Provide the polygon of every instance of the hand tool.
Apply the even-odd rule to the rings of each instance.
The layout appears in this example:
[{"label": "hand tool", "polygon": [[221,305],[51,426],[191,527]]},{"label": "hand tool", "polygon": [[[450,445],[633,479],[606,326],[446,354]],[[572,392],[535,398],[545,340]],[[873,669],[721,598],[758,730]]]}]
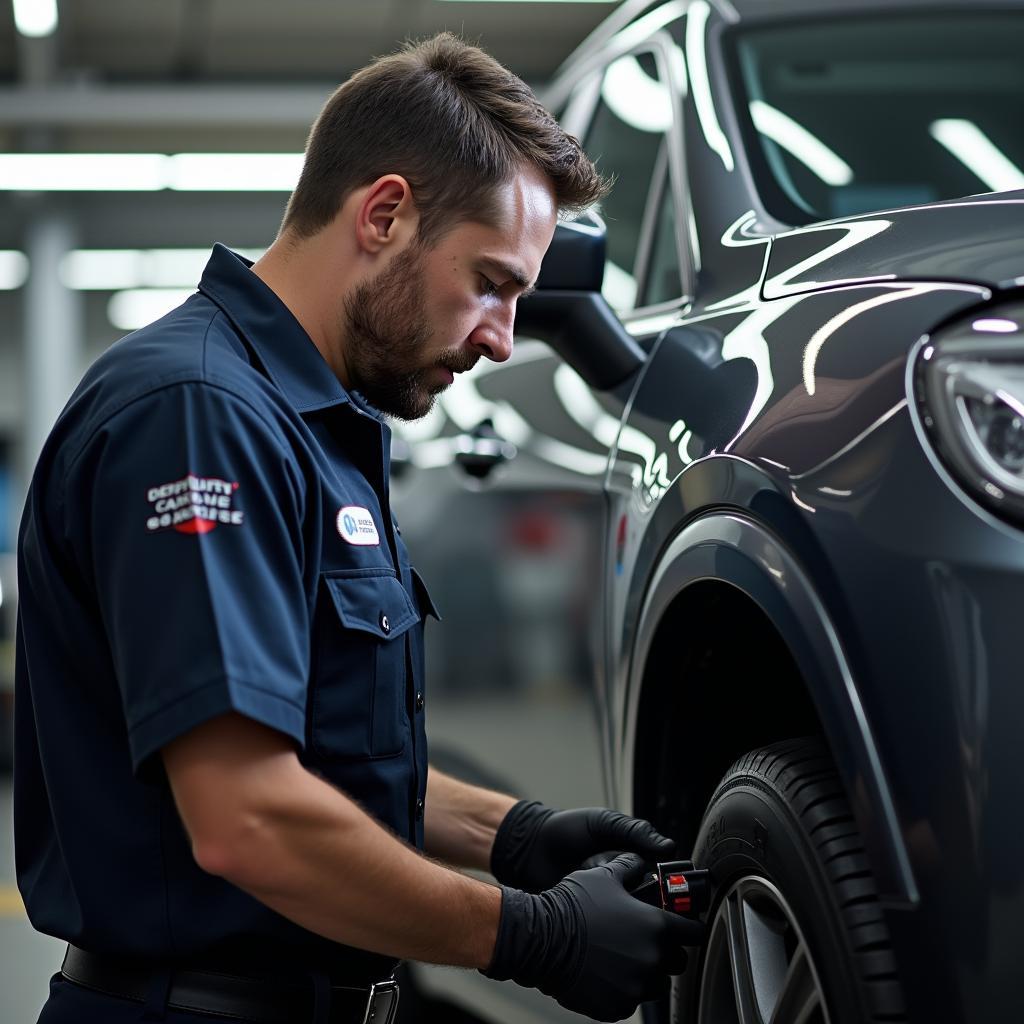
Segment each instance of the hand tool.
[{"label": "hand tool", "polygon": [[707,910],[710,903],[710,882],[708,869],[696,869],[692,861],[677,860],[657,863],[655,871],[649,873],[641,884],[631,891],[632,895],[644,902],[682,916],[696,918]]}]

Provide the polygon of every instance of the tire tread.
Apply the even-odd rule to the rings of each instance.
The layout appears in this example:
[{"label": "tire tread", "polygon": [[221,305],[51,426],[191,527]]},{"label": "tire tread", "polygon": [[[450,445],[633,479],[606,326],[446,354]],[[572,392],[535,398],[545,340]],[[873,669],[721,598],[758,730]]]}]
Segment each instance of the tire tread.
[{"label": "tire tread", "polygon": [[839,919],[844,926],[855,973],[859,979],[868,1013],[867,1024],[899,1024],[908,1020],[893,950],[869,860],[832,759],[819,740],[810,738],[783,741],[745,754],[735,761],[712,797],[712,804],[730,788],[752,782],[768,786],[793,811],[817,852],[839,910]]}]

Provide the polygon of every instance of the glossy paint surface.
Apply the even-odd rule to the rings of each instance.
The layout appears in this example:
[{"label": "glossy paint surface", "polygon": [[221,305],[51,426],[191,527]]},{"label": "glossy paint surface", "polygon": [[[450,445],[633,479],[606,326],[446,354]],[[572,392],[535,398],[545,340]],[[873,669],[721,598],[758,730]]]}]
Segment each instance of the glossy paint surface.
[{"label": "glossy paint surface", "polygon": [[764,298],[779,298],[799,292],[864,280],[944,280],[974,282],[990,287],[1011,288],[1024,283],[1024,251],[1020,245],[1024,230],[1024,193],[1017,191],[828,222],[776,236],[772,243],[764,286]]}]

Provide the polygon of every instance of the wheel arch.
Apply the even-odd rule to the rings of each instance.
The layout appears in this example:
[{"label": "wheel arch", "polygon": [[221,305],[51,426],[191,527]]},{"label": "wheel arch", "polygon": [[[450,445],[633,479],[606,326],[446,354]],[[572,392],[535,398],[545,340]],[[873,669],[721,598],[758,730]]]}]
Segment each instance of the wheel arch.
[{"label": "wheel arch", "polygon": [[[882,762],[839,638],[806,573],[782,543],[762,525],[739,513],[718,511],[689,522],[667,546],[649,582],[643,604],[626,695],[622,793],[632,800],[632,811],[669,830],[684,845],[691,844],[712,791],[729,764],[746,750],[800,734],[819,733],[829,745],[866,845],[883,900],[893,905],[914,905],[919,898]],[[727,716],[734,720],[730,726],[717,725]],[[679,780],[673,789],[666,779]]]}]

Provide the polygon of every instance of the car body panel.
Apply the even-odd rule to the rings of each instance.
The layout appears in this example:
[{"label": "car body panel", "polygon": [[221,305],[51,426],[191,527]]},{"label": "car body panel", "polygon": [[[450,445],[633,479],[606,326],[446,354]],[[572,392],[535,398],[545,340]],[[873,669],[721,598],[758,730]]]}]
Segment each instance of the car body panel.
[{"label": "car body panel", "polygon": [[[618,801],[632,799],[630,755],[619,762],[615,752],[631,731],[629,707],[635,707],[635,681],[644,659],[637,649],[637,623],[648,625],[642,609],[655,579],[664,573],[677,532],[695,519],[724,507],[756,513],[758,523],[782,537],[784,550],[798,553],[804,564],[822,565],[822,554],[806,518],[817,515],[821,501],[871,497],[873,480],[882,472],[876,439],[893,416],[906,415],[905,353],[932,324],[988,298],[988,291],[973,287],[923,286],[895,289],[868,286],[807,295],[700,318],[668,331],[652,354],[632,400],[612,461],[609,479],[614,545],[608,555],[609,620],[622,628],[610,640],[609,665],[620,700],[616,715],[625,728],[606,755],[619,764]],[[743,363],[755,369],[742,383],[734,374],[725,389],[736,400],[746,385],[747,408],[730,412],[737,431],[710,420],[711,412],[722,413],[713,378]],[[843,627],[850,619],[841,606],[843,587],[835,580],[821,579],[808,586],[816,601],[835,606]],[[852,345],[835,336],[834,362],[826,363],[820,325],[833,323],[845,316],[841,329],[872,344]],[[894,867],[888,878],[892,897],[913,900],[913,884]],[[875,330],[869,321],[881,313],[892,333]],[[849,694],[848,721],[858,721],[857,698]],[[834,667],[832,687],[846,688],[842,669]],[[899,836],[878,836],[879,848],[900,843]],[[862,775],[875,755],[857,757]],[[860,824],[869,837],[877,822],[864,819]],[[822,704],[843,699],[841,693],[821,696]],[[865,751],[873,745],[866,737],[860,747]],[[832,628],[826,611],[822,629]]]},{"label": "car body panel", "polygon": [[[810,691],[829,738],[839,771],[853,799],[855,813],[868,845],[882,898],[890,905],[917,904],[917,888],[899,828],[891,792],[857,688],[838,637],[813,586],[790,551],[760,524],[733,512],[723,511],[696,518],[674,537],[660,559],[644,598],[631,662],[638,667],[645,666],[656,628],[670,605],[688,587],[707,578],[727,582],[741,590],[766,613],[787,644]],[[619,803],[630,806],[634,789],[635,743],[642,673],[629,673],[621,694],[619,747],[622,751]],[[724,490],[754,488],[748,497],[755,506],[781,497],[770,480],[757,481],[759,469],[728,456],[708,460],[700,471],[728,479]],[[689,638],[679,637],[681,648]],[[764,685],[773,685],[769,675]]]},{"label": "car body panel", "polygon": [[832,221],[781,234],[772,239],[763,291],[767,300],[800,292],[856,282],[891,280],[911,281],[916,280],[974,282],[988,287],[1011,288],[1024,283],[1024,252],[1020,243],[1024,235],[1024,192],[1018,191]]}]

